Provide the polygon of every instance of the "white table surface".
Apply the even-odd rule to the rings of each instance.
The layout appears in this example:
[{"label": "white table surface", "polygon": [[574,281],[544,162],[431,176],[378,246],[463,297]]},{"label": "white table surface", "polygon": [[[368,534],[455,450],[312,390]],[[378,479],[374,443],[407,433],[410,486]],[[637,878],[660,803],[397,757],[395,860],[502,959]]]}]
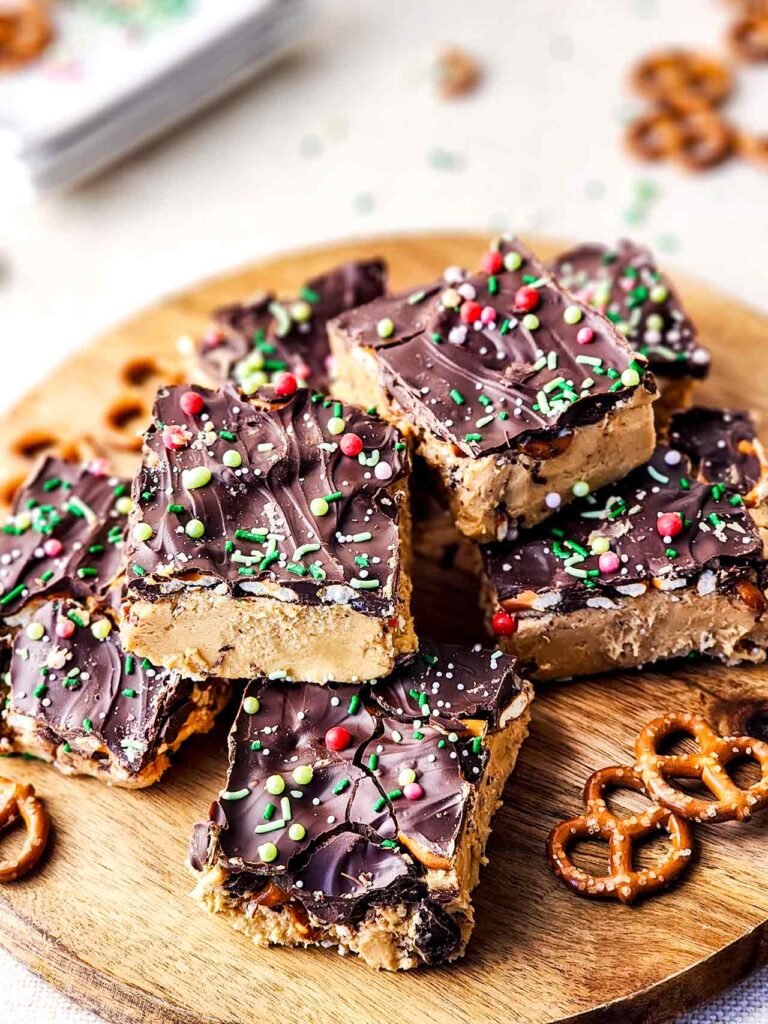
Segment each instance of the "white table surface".
[{"label": "white table surface", "polygon": [[[663,43],[720,47],[727,6],[717,0],[442,0],[438,3],[325,0],[315,36],[301,54],[213,110],[75,194],[22,205],[8,201],[0,178],[0,320],[7,368],[0,376],[0,406],[7,404],[97,332],[162,295],[206,276],[271,253],[342,237],[429,228],[505,229],[610,240],[627,232],[663,249],[665,260],[768,312],[768,179],[740,162],[693,178],[673,170],[633,164],[622,151],[619,126],[630,99],[623,85],[633,58]],[[0,952],[1,1019],[36,1024],[94,1024],[95,1018],[73,1006]],[[487,70],[484,85],[475,95],[451,104],[435,100],[429,76],[432,53],[442,42],[458,43],[478,55]],[[768,973],[764,972],[716,1003],[691,1015],[688,1024],[757,1024],[768,1020]],[[745,125],[760,128],[759,110],[768,84],[768,69],[744,72],[735,109]],[[650,182],[657,193],[638,210],[637,197]]]}]

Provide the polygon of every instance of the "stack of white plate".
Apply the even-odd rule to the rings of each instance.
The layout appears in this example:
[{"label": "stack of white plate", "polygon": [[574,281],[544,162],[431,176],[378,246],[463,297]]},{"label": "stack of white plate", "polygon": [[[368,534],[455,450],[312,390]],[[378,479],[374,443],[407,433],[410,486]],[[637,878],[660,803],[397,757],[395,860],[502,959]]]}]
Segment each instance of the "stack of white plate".
[{"label": "stack of white plate", "polygon": [[66,189],[96,174],[114,161],[193,114],[259,72],[297,43],[307,24],[309,9],[304,0],[93,0],[70,0],[52,5],[56,28],[55,43],[32,65],[0,77],[0,170],[4,182],[10,180],[13,167],[35,190]]}]

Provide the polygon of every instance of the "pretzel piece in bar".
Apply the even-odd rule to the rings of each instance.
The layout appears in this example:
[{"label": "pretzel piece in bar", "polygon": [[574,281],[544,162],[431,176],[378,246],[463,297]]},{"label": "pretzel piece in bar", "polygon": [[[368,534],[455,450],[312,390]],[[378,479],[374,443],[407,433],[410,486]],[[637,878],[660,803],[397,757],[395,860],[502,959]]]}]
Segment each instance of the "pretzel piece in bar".
[{"label": "pretzel piece in bar", "polygon": [[12,824],[20,817],[24,824],[27,834],[24,844],[15,858],[7,860],[0,860],[0,883],[14,882],[29,874],[38,864],[44,853],[50,833],[50,821],[32,786],[14,782],[5,778],[0,778],[0,829]]},{"label": "pretzel piece in bar", "polygon": [[[626,904],[667,887],[686,869],[691,860],[693,841],[690,828],[686,821],[665,808],[653,805],[640,814],[623,817],[616,816],[608,809],[605,794],[608,789],[628,788],[649,796],[641,778],[631,767],[613,766],[596,771],[587,781],[584,791],[586,813],[558,824],[550,833],[547,843],[547,853],[553,871],[567,885],[579,894],[595,898],[614,898]],[[609,849],[609,872],[602,876],[594,876],[576,866],[569,854],[569,848],[575,840],[595,837],[607,841]],[[633,865],[634,845],[660,830],[668,833],[672,847],[664,859],[651,867],[635,869]]]},{"label": "pretzel piece in bar", "polygon": [[[703,717],[687,712],[674,712],[650,722],[641,732],[636,743],[636,768],[653,800],[676,814],[698,822],[717,822],[731,820],[746,820],[755,812],[768,805],[768,743],[748,736],[723,737],[717,733]],[[740,787],[728,774],[727,766],[736,759],[748,759],[757,763],[761,772],[761,779],[746,789]],[[692,754],[662,754],[658,752],[659,745],[664,739],[677,734],[686,734],[696,741],[699,751]],[[687,779],[699,780],[716,799],[710,800],[682,791],[668,780]]]}]

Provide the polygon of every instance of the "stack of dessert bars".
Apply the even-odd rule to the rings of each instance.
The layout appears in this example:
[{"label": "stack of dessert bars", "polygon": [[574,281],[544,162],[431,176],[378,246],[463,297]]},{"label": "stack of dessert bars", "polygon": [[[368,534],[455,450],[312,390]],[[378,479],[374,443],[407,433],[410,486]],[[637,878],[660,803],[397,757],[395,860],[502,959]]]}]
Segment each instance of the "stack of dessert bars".
[{"label": "stack of dessert bars", "polygon": [[[133,487],[110,477],[106,466],[44,462],[19,495],[0,542],[0,603],[9,663],[0,745],[126,787],[152,784],[187,735],[208,730],[233,691],[239,705],[229,739],[229,772],[189,847],[198,902],[262,945],[333,945],[383,969],[449,962],[463,953],[473,927],[472,900],[494,814],[527,732],[532,691],[524,676],[552,680],[698,652],[729,660],[762,660],[768,641],[765,613],[768,471],[748,414],[682,407],[710,362],[674,290],[646,251],[624,242],[614,252],[587,245],[546,266],[514,238],[492,243],[475,274],[452,266],[434,283],[389,296],[381,261],[350,263],[311,280],[290,300],[267,294],[219,311],[196,351],[188,385],[160,388]],[[411,493],[417,479],[438,490],[479,573],[492,646],[461,647],[416,637],[411,612]]]}]

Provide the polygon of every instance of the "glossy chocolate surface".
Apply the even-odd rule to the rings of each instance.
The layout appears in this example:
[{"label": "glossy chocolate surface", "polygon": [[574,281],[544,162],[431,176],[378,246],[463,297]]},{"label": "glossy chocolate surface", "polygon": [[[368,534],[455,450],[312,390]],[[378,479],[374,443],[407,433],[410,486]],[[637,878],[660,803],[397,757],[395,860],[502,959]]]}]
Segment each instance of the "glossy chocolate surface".
[{"label": "glossy chocolate surface", "polygon": [[709,373],[710,353],[698,343],[696,329],[669,279],[659,270],[650,251],[628,240],[621,240],[614,249],[597,244],[585,244],[561,254],[554,263],[554,270],[561,284],[612,320],[637,352],[646,357],[653,372],[666,377],[690,376],[702,379]]},{"label": "glossy chocolate surface", "polygon": [[452,443],[461,455],[476,457],[522,448],[532,439],[549,438],[596,421],[631,397],[637,387],[656,390],[642,357],[635,355],[611,322],[561,289],[549,271],[517,240],[501,239],[483,259],[485,270],[472,274],[455,267],[446,269],[443,280],[393,297],[384,297],[337,318],[335,328],[348,347],[361,346],[375,353],[379,382],[406,412],[418,430]]},{"label": "glossy chocolate surface", "polygon": [[[203,585],[223,584],[232,596],[258,595],[278,589],[280,598],[308,603],[343,603],[378,617],[393,615],[399,569],[399,515],[406,493],[390,493],[406,481],[409,465],[408,451],[398,431],[366,413],[300,389],[292,397],[256,407],[231,388],[216,391],[182,386],[160,390],[154,412],[155,422],[146,435],[145,459],[133,488],[138,511],[129,539],[129,588],[151,599],[172,579]],[[183,412],[184,394],[201,397],[202,409],[196,416]],[[351,456],[342,451],[350,439],[363,448]]]},{"label": "glossy chocolate surface", "polygon": [[201,366],[214,384],[220,385],[233,380],[250,395],[281,371],[291,371],[303,385],[324,392],[328,391],[330,354],[326,328],[327,322],[345,311],[371,301],[384,293],[386,281],[385,265],[378,259],[343,264],[306,282],[299,295],[289,301],[279,301],[273,294],[265,294],[250,303],[230,305],[214,313],[215,326],[198,345],[198,355]]},{"label": "glossy chocolate surface", "polygon": [[[117,763],[131,774],[137,774],[154,760],[163,744],[172,743],[195,706],[193,695],[195,687],[205,688],[206,683],[192,683],[165,669],[153,667],[149,662],[122,653],[116,624],[108,611],[90,611],[76,601],[54,599],[39,607],[27,627],[16,634],[10,664],[10,711],[32,719],[47,741],[58,744],[76,743],[80,753],[84,741],[105,748]],[[103,639],[98,638],[108,627],[109,631]]]},{"label": "glossy chocolate surface", "polygon": [[[727,424],[721,410],[700,410],[673,419],[669,441],[658,445],[650,461],[619,482],[575,502],[537,528],[521,532],[517,540],[482,547],[485,572],[500,601],[513,611],[516,600],[523,600],[519,610],[531,610],[530,595],[536,595],[534,610],[563,612],[619,596],[640,596],[649,584],[661,590],[673,590],[698,583],[707,591],[710,585],[727,590],[743,579],[752,580],[763,570],[762,541],[742,497],[745,485],[738,482],[744,470],[739,446],[747,434],[754,438],[754,429],[745,414],[734,414]],[[674,520],[669,534],[663,528],[670,514],[683,526],[677,533]],[[738,471],[731,473],[728,463],[734,463]]]},{"label": "glossy chocolate surface", "polygon": [[488,737],[502,728],[502,715],[523,690],[514,658],[483,650],[428,646],[385,681],[364,687],[254,682],[248,685],[230,740],[230,769],[226,788],[212,806],[209,823],[197,826],[190,851],[194,869],[216,863],[228,870],[227,886],[232,892],[258,894],[271,882],[279,888],[278,902],[300,904],[323,920],[357,922],[373,904],[424,903],[424,958],[437,957],[438,935],[459,942],[455,927],[428,890],[426,867],[448,866],[456,854],[475,791],[486,770]]},{"label": "glossy chocolate surface", "polygon": [[43,460],[33,475],[21,488],[15,499],[12,512],[0,532],[0,617],[17,612],[33,599],[61,590],[80,597],[103,597],[120,571],[124,555],[123,545],[130,509],[130,487],[127,481],[104,474],[99,466],[69,463],[49,457]]}]

